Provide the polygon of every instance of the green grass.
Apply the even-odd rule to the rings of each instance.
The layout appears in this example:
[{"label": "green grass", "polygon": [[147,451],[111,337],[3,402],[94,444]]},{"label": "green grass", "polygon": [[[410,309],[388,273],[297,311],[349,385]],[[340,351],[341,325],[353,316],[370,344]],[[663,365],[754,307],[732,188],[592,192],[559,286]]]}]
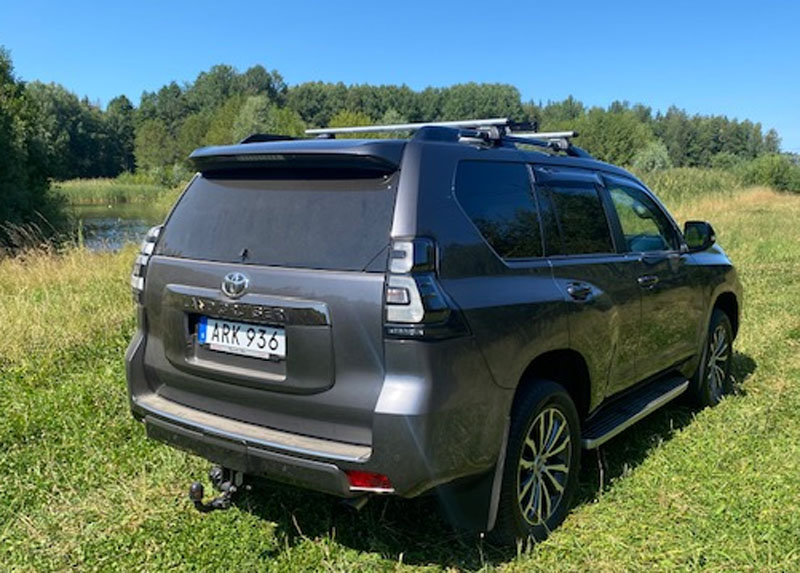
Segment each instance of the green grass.
[{"label": "green grass", "polygon": [[88,204],[101,204],[159,202],[167,200],[174,200],[177,195],[177,191],[161,185],[148,183],[128,182],[115,179],[78,179],[59,182],[53,184],[55,192],[63,196],[67,203],[75,205]]},{"label": "green grass", "polygon": [[329,497],[273,484],[243,496],[230,511],[198,514],[184,497],[189,481],[204,477],[207,462],[145,439],[143,428],[128,413],[122,355],[134,326],[127,282],[133,249],[116,254],[91,254],[78,250],[59,255],[36,253],[0,262],[0,456],[0,562],[3,570],[211,570],[330,571],[424,569],[601,571],[699,569],[714,571],[800,571],[800,317],[796,310],[800,295],[800,196],[750,188],[691,200],[683,194],[662,194],[679,218],[711,219],[722,243],[739,268],[746,296],[734,370],[741,390],[714,409],[695,411],[680,403],[661,410],[594,453],[585,454],[580,498],[564,524],[545,542],[529,548],[498,550],[473,537],[460,537],[449,529],[430,500],[377,500],[353,516]]}]

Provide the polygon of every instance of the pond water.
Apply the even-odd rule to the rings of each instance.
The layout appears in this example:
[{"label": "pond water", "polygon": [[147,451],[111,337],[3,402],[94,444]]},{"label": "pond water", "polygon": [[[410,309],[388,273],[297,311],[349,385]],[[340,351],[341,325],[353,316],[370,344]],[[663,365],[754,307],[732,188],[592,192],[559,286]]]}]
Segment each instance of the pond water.
[{"label": "pond water", "polygon": [[127,243],[132,242],[138,243],[143,239],[148,229],[163,222],[167,212],[162,208],[157,208],[146,204],[129,203],[109,205],[77,205],[69,207],[74,218],[82,227],[85,247],[93,251],[117,250]]}]

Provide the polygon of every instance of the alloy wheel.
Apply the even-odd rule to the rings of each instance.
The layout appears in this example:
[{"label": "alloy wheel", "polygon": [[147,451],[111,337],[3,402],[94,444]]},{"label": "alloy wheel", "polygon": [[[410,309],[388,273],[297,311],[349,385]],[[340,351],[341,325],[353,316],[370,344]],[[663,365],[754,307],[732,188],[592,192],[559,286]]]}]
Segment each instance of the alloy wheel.
[{"label": "alloy wheel", "polygon": [[562,499],[569,475],[572,446],[568,423],[563,413],[558,409],[551,406],[540,412],[533,420],[523,444],[519,460],[517,484],[517,498],[522,516],[530,525],[537,526],[545,524],[555,511]]},{"label": "alloy wheel", "polygon": [[725,391],[726,380],[727,376],[727,363],[730,356],[730,346],[726,329],[720,324],[714,330],[709,340],[708,355],[706,370],[706,378],[710,396],[714,401],[718,401],[722,396]]}]

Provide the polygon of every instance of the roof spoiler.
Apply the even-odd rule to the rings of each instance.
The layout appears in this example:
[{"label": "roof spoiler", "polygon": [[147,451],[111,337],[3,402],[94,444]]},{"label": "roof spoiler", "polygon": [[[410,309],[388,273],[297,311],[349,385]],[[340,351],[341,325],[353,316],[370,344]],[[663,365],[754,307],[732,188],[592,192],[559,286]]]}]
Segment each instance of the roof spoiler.
[{"label": "roof spoiler", "polygon": [[399,167],[402,157],[404,141],[389,146],[385,143],[342,145],[335,147],[320,145],[321,142],[307,141],[294,141],[251,143],[229,146],[202,148],[194,151],[189,158],[194,168],[200,172],[252,170],[279,172],[295,172],[299,170],[311,171],[310,176],[324,172],[350,172],[357,173],[361,176],[381,176],[395,172]]}]

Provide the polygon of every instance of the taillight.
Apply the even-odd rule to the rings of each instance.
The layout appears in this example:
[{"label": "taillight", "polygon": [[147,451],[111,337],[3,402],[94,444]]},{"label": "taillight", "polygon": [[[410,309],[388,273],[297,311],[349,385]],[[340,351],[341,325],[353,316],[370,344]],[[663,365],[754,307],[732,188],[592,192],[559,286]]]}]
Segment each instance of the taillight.
[{"label": "taillight", "polygon": [[438,339],[467,334],[468,330],[460,313],[444,292],[436,279],[436,247],[432,239],[418,238],[411,240],[395,240],[392,245],[385,294],[385,332],[389,337],[410,338],[433,338]]},{"label": "taillight", "polygon": [[141,302],[141,296],[144,290],[146,271],[157,241],[163,226],[159,225],[150,229],[141,244],[140,251],[135,260],[131,276],[131,284],[133,296],[136,302]]}]

